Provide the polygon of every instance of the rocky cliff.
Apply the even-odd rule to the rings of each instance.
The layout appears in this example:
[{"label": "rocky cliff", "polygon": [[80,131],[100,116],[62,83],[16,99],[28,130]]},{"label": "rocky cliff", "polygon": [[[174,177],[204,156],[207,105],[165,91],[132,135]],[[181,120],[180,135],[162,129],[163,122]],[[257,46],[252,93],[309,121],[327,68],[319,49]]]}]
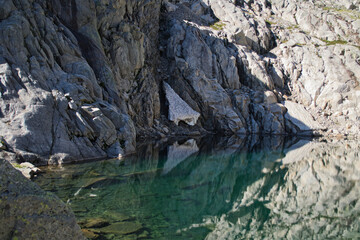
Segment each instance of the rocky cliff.
[{"label": "rocky cliff", "polygon": [[19,161],[30,161],[37,164],[58,163],[113,156],[134,151],[136,139],[147,136],[162,137],[169,135],[198,135],[209,131],[233,134],[332,134],[355,135],[359,132],[360,70],[360,28],[359,1],[338,1],[260,0],[256,1],[194,0],[161,1],[157,0],[124,1],[56,0],[2,0],[0,6],[0,117],[0,129],[2,156],[15,154]]}]

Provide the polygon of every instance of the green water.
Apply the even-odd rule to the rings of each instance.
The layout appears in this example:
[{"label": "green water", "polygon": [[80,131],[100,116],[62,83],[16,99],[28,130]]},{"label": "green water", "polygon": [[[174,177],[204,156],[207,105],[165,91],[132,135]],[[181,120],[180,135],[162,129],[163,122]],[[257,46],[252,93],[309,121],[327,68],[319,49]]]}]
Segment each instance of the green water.
[{"label": "green water", "polygon": [[330,143],[299,140],[286,140],[279,137],[262,139],[208,137],[202,139],[152,143],[139,146],[136,155],[124,158],[43,169],[47,172],[35,180],[43,189],[54,192],[73,209],[79,223],[87,234],[94,239],[282,239],[358,238],[360,229],[360,173],[359,144],[353,141]]}]

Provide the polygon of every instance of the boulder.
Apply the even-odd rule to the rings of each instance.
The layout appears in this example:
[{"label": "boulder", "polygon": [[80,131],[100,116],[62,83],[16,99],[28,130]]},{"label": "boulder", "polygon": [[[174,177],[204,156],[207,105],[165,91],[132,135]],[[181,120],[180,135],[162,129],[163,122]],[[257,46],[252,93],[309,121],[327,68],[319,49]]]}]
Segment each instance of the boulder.
[{"label": "boulder", "polygon": [[186,123],[191,126],[194,126],[200,116],[200,114],[192,109],[185,101],[181,99],[177,93],[172,89],[168,83],[164,82],[163,81],[163,85],[166,96],[166,98],[169,104],[169,114],[168,116],[170,121],[172,121],[177,125],[178,125],[180,121],[184,121]]},{"label": "boulder", "polygon": [[18,171],[13,168],[10,163],[4,160],[0,159],[0,238],[5,239],[86,239],[83,235],[70,208],[54,195],[41,190],[38,186],[26,178]]}]

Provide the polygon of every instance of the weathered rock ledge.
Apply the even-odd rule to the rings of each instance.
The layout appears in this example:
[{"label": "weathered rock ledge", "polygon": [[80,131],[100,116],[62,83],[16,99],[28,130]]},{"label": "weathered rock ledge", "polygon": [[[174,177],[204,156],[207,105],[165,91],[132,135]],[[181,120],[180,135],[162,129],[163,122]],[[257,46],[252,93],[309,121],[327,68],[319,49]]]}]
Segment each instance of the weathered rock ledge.
[{"label": "weathered rock ledge", "polygon": [[86,239],[83,235],[70,208],[54,195],[41,190],[38,186],[26,178],[18,171],[14,169],[8,161],[0,159],[0,239]]}]

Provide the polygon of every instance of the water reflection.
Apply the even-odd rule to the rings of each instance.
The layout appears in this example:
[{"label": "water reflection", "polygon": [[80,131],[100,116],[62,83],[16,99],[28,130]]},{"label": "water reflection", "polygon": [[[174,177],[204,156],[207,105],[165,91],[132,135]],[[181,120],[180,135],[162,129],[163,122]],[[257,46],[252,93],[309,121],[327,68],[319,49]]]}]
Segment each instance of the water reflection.
[{"label": "water reflection", "polygon": [[83,227],[92,238],[107,239],[237,239],[249,238],[260,239],[267,238],[271,239],[286,238],[294,239],[311,238],[359,238],[360,222],[360,201],[360,162],[358,154],[360,147],[358,143],[349,141],[336,143],[329,143],[277,137],[223,137],[213,136],[201,139],[185,139],[173,141],[144,144],[138,148],[138,155],[119,160],[111,160],[75,165],[67,165],[62,168],[48,169],[46,174],[37,179],[37,183],[46,189],[54,192],[70,204]]}]

